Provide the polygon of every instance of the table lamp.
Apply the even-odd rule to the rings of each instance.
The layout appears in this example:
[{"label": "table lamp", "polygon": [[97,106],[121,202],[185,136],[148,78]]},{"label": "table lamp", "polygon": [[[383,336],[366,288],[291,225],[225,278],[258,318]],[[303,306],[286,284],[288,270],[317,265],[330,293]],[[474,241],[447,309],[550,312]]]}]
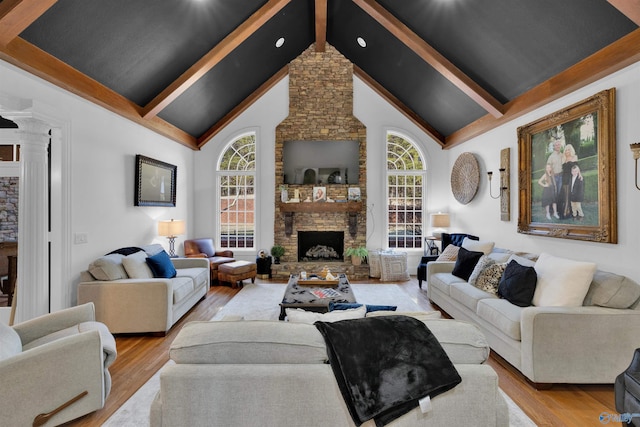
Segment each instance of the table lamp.
[{"label": "table lamp", "polygon": [[168,238],[170,247],[169,253],[170,257],[177,257],[174,250],[175,238],[179,235],[185,234],[185,224],[184,220],[176,220],[172,219],[170,220],[164,220],[158,222],[158,233],[160,236],[164,236]]}]

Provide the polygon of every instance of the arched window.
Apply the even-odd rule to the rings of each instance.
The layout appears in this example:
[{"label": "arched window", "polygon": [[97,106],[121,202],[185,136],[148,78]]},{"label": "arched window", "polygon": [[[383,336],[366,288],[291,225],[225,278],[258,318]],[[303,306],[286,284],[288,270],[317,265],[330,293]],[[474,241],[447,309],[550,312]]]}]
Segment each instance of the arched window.
[{"label": "arched window", "polygon": [[426,181],[426,175],[425,164],[415,144],[405,136],[394,132],[387,132],[387,196],[388,218],[387,231],[389,248],[423,248],[423,210],[425,194],[424,190]]},{"label": "arched window", "polygon": [[217,221],[218,225],[219,245],[224,248],[254,248],[255,224],[255,168],[256,164],[255,151],[256,134],[252,132],[241,136],[232,141],[223,152],[220,157],[217,169],[219,196],[218,200],[219,216]]}]

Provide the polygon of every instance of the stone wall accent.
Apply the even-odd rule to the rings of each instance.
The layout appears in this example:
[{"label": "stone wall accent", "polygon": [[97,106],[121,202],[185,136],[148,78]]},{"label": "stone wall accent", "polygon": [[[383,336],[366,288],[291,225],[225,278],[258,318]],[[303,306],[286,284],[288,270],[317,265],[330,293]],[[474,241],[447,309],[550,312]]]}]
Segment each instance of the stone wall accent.
[{"label": "stone wall accent", "polygon": [[[333,46],[327,44],[324,52],[316,52],[314,43],[307,50],[289,64],[289,116],[276,127],[275,155],[276,199],[275,225],[275,242],[285,247],[283,261],[287,262],[288,270],[305,270],[304,266],[297,267],[294,263],[297,259],[297,231],[345,231],[345,247],[366,246],[366,127],[353,116],[353,64],[336,50]],[[283,142],[295,140],[325,140],[329,141],[358,140],[360,144],[359,183],[363,205],[362,210],[358,214],[358,234],[354,237],[348,233],[348,213],[294,213],[294,229],[292,235],[286,236],[284,228],[284,217],[279,208],[280,198],[279,188],[284,183],[283,168]],[[347,194],[348,185],[323,184],[327,189],[327,196],[333,199],[345,199]],[[287,185],[291,197],[297,188],[303,200],[312,193],[312,185]]]},{"label": "stone wall accent", "polygon": [[0,242],[9,241],[18,241],[18,214],[19,192],[19,177],[0,177]]}]

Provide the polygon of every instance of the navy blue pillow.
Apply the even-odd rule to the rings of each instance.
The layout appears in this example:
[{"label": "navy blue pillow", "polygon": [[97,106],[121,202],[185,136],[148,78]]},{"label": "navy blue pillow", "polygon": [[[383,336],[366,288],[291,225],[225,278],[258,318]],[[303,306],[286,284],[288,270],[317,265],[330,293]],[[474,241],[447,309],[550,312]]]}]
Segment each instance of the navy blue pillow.
[{"label": "navy blue pillow", "polygon": [[527,307],[531,305],[537,283],[537,274],[534,268],[521,265],[512,259],[507,265],[499,283],[498,291],[498,295],[515,305],[522,307]]},{"label": "navy blue pillow", "polygon": [[164,250],[156,254],[145,259],[152,272],[155,278],[171,278],[176,277],[177,272],[168,254]]},{"label": "navy blue pillow", "polygon": [[[340,310],[344,310],[358,308],[364,304],[356,303],[343,303],[329,302],[329,311]],[[397,306],[385,305],[370,305],[366,304],[366,313],[377,311],[396,311]]]},{"label": "navy blue pillow", "polygon": [[452,274],[466,281],[468,280],[474,269],[479,260],[484,254],[483,252],[470,251],[460,246],[457,257],[455,265],[453,269]]}]

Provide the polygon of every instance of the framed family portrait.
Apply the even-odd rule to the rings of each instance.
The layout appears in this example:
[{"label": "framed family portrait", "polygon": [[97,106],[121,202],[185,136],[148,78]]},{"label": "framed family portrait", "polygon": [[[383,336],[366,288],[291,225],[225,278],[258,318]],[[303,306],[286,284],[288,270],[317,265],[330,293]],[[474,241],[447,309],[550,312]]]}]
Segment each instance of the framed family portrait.
[{"label": "framed family portrait", "polygon": [[556,112],[518,129],[519,206],[518,233],[608,243],[617,243],[617,208],[615,160],[616,156],[615,125],[615,88],[597,93],[589,98],[560,111]]},{"label": "framed family portrait", "polygon": [[326,191],[326,187],[313,187],[313,202],[326,202],[327,198]]},{"label": "framed family portrait", "polygon": [[176,207],[176,178],[177,166],[173,165],[138,154],[136,156],[135,179],[135,195],[134,206],[155,206]]}]

